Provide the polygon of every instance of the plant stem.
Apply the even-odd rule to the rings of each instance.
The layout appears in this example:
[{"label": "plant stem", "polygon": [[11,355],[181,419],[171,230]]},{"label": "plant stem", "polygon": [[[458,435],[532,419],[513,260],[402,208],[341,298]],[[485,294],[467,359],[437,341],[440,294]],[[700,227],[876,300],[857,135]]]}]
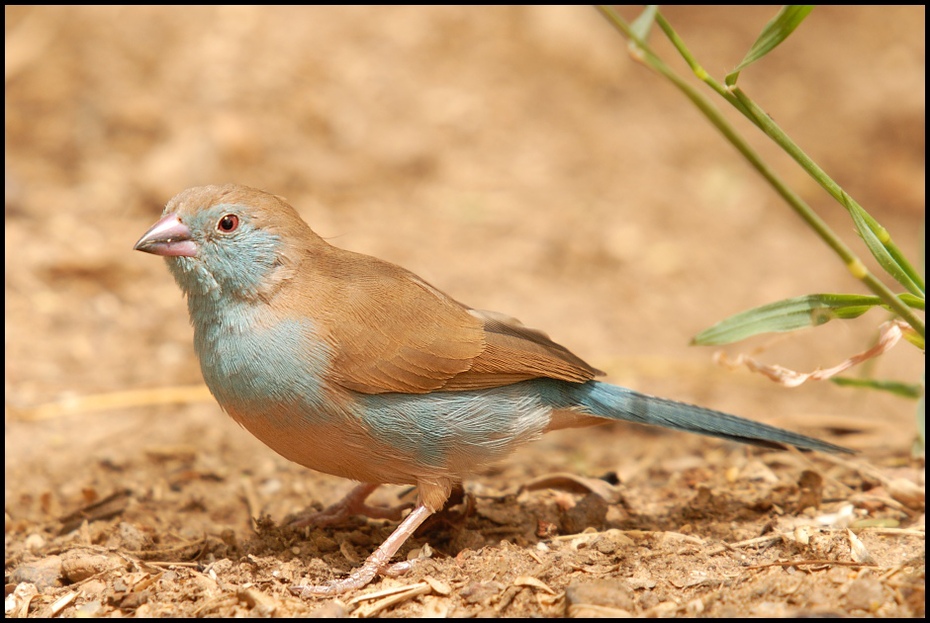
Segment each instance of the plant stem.
[{"label": "plant stem", "polygon": [[[858,257],[806,203],[788,187],[737,132],[716,106],[681,77],[654,53],[644,41],[635,34],[627,23],[611,6],[598,5],[598,9],[616,29],[631,41],[631,54],[665,77],[688,98],[769,183],[792,208],[844,262],[851,274],[862,282],[887,305],[905,320],[921,337],[925,337],[925,324],[881,281],[872,274]],[[661,14],[657,12],[656,19],[660,26],[691,67],[697,77],[705,82],[765,131],[761,123],[770,117],[763,112],[759,116],[756,105],[740,91],[727,89],[712,79],[696,60]],[[817,167],[842,197],[852,200],[847,194]],[[793,146],[795,151],[803,155],[803,160],[813,163],[789,138],[786,144]],[[804,167],[804,163],[780,141],[776,141]],[[776,133],[786,137],[779,127]],[[810,172],[815,169],[804,168]]]}]

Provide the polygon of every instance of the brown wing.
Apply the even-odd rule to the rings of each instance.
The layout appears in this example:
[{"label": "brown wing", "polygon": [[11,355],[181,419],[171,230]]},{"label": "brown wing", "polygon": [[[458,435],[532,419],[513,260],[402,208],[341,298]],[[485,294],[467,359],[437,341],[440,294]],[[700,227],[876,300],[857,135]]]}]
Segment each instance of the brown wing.
[{"label": "brown wing", "polygon": [[483,322],[485,347],[473,363],[472,367],[450,379],[443,390],[455,390],[499,386],[533,378],[545,377],[581,383],[604,373],[591,366],[564,347],[554,342],[543,332],[524,326],[519,320],[496,312],[470,309],[469,313]]},{"label": "brown wing", "polygon": [[324,317],[323,327],[334,354],[331,370],[335,381],[346,388],[369,394],[393,392],[416,393],[496,387],[532,378],[547,377],[582,383],[601,373],[543,334],[501,314],[470,309],[444,294],[408,271],[390,263],[326,245],[316,249],[310,265],[300,271],[305,287],[298,289],[307,297],[302,303],[313,310],[311,317]]}]

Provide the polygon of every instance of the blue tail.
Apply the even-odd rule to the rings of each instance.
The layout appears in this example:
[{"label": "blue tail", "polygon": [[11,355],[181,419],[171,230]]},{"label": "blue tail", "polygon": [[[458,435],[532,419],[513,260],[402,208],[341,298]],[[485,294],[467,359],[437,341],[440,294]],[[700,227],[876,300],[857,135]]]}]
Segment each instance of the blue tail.
[{"label": "blue tail", "polygon": [[580,406],[583,412],[600,417],[665,427],[759,446],[783,449],[787,445],[806,450],[815,450],[836,453],[853,453],[852,450],[800,434],[728,414],[688,404],[642,394],[622,387],[596,381],[590,381],[580,385],[565,384],[560,388],[563,399],[567,398]]}]

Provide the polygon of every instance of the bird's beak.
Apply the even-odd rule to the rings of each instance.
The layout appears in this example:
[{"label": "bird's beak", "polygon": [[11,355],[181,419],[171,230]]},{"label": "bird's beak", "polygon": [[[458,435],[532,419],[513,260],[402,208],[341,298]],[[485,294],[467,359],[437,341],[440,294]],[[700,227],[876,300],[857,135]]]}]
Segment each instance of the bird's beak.
[{"label": "bird's beak", "polygon": [[132,249],[163,256],[172,256],[197,257],[198,245],[192,240],[191,231],[180,219],[176,214],[168,214],[155,223],[138,241]]}]

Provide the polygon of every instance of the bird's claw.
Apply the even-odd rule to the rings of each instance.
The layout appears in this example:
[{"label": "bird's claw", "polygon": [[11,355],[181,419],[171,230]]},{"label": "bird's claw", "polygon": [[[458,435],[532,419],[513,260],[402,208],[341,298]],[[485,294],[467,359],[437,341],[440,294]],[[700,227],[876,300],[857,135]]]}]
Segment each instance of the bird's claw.
[{"label": "bird's claw", "polygon": [[378,575],[389,577],[398,577],[407,573],[412,569],[416,561],[403,561],[377,568],[376,562],[368,561],[345,578],[340,580],[335,580],[319,585],[296,585],[289,587],[292,593],[302,598],[339,595],[349,591],[365,587]]}]

